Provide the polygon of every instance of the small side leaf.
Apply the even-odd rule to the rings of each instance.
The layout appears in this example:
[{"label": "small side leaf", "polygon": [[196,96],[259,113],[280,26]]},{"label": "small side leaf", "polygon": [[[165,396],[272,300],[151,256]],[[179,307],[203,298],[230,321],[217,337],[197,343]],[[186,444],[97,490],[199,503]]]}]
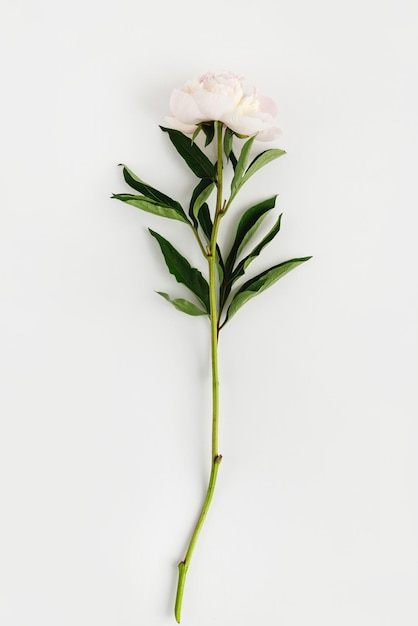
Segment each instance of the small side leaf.
[{"label": "small side leaf", "polygon": [[228,160],[230,159],[230,155],[232,151],[233,141],[233,132],[230,128],[226,128],[224,136],[224,152],[227,159]]},{"label": "small side leaf", "polygon": [[183,284],[189,288],[197,297],[204,307],[208,314],[210,310],[209,295],[209,287],[207,282],[198,269],[191,267],[190,263],[163,237],[149,228],[150,233],[158,242],[168,268],[171,274],[175,277],[178,282]]},{"label": "small side leaf", "polygon": [[191,200],[190,205],[189,214],[195,218],[197,218],[199,211],[202,206],[210,196],[215,186],[215,184],[211,179],[207,178],[202,178],[194,190]]},{"label": "small side leaf", "polygon": [[168,133],[171,141],[176,149],[196,176],[200,178],[208,178],[212,180],[216,180],[216,169],[214,165],[195,143],[190,140],[192,139],[177,130],[160,127],[163,131]]},{"label": "small side leaf", "polygon": [[233,151],[231,151],[230,154],[230,158],[234,171],[236,170],[237,162],[238,162],[236,157]]},{"label": "small side leaf", "polygon": [[206,147],[211,143],[214,138],[215,131],[214,122],[203,122],[201,126],[204,133],[206,137],[205,143],[205,147]]},{"label": "small side leaf", "polygon": [[272,161],[285,154],[285,151],[278,149],[270,149],[263,152],[256,157],[251,163],[244,175],[241,182],[241,186],[254,174],[260,169]]},{"label": "small side leaf", "polygon": [[250,151],[253,143],[255,139],[255,135],[245,142],[243,146],[235,168],[235,172],[231,184],[231,197],[235,196],[238,191],[243,183],[242,179],[247,166]]},{"label": "small side leaf", "polygon": [[137,196],[129,194],[113,194],[112,198],[117,199],[149,213],[164,217],[181,221],[185,223],[190,224],[182,208],[179,209],[172,206],[164,205],[152,199],[141,196]]},{"label": "small side leaf", "polygon": [[302,258],[294,259],[279,264],[263,272],[245,283],[237,292],[233,298],[228,310],[225,323],[232,318],[239,309],[249,300],[268,288],[290,271],[311,258],[312,257],[306,257]]},{"label": "small side leaf", "polygon": [[236,260],[245,245],[255,233],[261,224],[268,211],[272,210],[274,208],[277,196],[277,194],[247,209],[240,219],[233,244],[225,264],[227,272],[231,273]]},{"label": "small side leaf", "polygon": [[231,280],[232,283],[236,281],[240,276],[242,276],[249,265],[261,252],[266,245],[277,235],[280,229],[282,214],[280,214],[278,219],[272,228],[262,240],[237,266],[232,275]]},{"label": "small side leaf", "polygon": [[167,294],[163,292],[156,292],[164,298],[169,302],[177,309],[189,315],[194,316],[198,316],[207,315],[207,313],[194,304],[187,300],[183,299],[173,299]]},{"label": "small side leaf", "polygon": [[198,222],[205,236],[208,243],[210,242],[212,232],[213,224],[210,214],[209,208],[206,202],[201,207],[198,214]]},{"label": "small side leaf", "polygon": [[[192,136],[192,142],[194,142],[197,137],[202,129],[202,126],[200,125],[198,125]],[[157,293],[159,293],[158,291]]]},{"label": "small side leaf", "polygon": [[123,176],[128,185],[146,197],[164,206],[170,206],[181,212],[183,211],[182,207],[179,203],[168,196],[147,184],[138,177],[124,164],[120,164],[123,168]]}]

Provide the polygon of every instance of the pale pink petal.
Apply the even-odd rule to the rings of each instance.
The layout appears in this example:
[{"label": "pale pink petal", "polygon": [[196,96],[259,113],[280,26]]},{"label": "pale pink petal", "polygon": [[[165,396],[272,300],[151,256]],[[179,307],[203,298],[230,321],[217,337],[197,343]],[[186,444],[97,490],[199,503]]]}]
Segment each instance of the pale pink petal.
[{"label": "pale pink petal", "polygon": [[274,101],[270,98],[263,96],[258,96],[258,101],[259,99],[260,106],[259,110],[265,113],[269,114],[273,117],[277,117],[277,107]]},{"label": "pale pink petal", "polygon": [[275,118],[277,114],[277,109],[273,100],[265,96],[261,96],[254,90],[252,94],[247,95],[243,92],[242,79],[234,74],[226,72],[219,74],[208,73],[198,80],[190,81],[180,89],[176,89],[171,93],[170,104],[171,114],[165,118],[167,125],[182,132],[192,134],[200,123],[211,121],[220,121],[238,134],[246,136],[257,135],[257,139],[264,141],[271,141],[279,135],[280,131],[275,125]]},{"label": "pale pink petal", "polygon": [[260,131],[265,129],[265,124],[259,119],[255,117],[248,116],[242,115],[231,114],[223,116],[221,121],[232,130],[238,134],[247,135],[254,135]]},{"label": "pale pink petal", "polygon": [[280,135],[281,132],[279,128],[273,125],[273,121],[271,116],[258,113],[259,114],[247,115],[233,115],[225,116],[221,121],[232,130],[238,134],[248,136],[257,135],[257,140],[264,141],[271,141]]},{"label": "pale pink petal", "polygon": [[258,133],[256,137],[257,141],[264,141],[268,142],[276,140],[281,134],[281,130],[277,127],[271,127],[267,129]]},{"label": "pale pink petal", "polygon": [[172,93],[170,99],[170,109],[172,116],[185,123],[186,124],[198,124],[203,120],[199,109],[193,96],[186,92],[180,89],[175,89]]},{"label": "pale pink petal", "polygon": [[178,130],[183,133],[188,134],[193,134],[197,127],[197,125],[186,124],[175,118],[171,116],[164,116],[164,122],[166,127],[171,129]]},{"label": "pale pink petal", "polygon": [[235,106],[233,100],[230,96],[223,94],[210,92],[203,90],[192,94],[199,109],[201,114],[201,121],[217,120],[221,120],[222,116],[233,111]]}]

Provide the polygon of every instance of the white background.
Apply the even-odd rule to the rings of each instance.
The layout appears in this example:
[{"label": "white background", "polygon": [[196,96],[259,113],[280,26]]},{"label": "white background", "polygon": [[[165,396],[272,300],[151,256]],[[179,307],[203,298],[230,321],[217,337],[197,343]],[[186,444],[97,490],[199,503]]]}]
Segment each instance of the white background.
[{"label": "white background", "polygon": [[240,310],[221,336],[221,467],[214,502],[189,571],[181,622],[192,626],[272,624],[286,626],[416,626],[418,569],[417,282],[417,9],[414,0],[256,2],[152,2],[75,0],[68,2],[3,0],[1,11],[1,204],[0,297],[1,301],[0,544],[0,623],[4,626],[163,626],[171,624],[177,569],[203,497],[209,469],[210,372],[208,322],[180,314],[152,291],[159,289],[178,297],[187,295],[166,270],[148,225],[169,238],[196,263],[200,261],[192,237],[182,224],[151,216],[109,198],[112,192],[127,192],[118,163],[123,161],[148,182],[186,203],[195,180],[159,128],[172,88],[203,72],[231,69],[278,102],[283,135],[277,145],[289,153],[255,176],[228,219],[230,230],[248,203],[279,192],[278,210],[284,212],[282,232],[250,269],[252,274],[286,258],[311,254],[315,257]]}]

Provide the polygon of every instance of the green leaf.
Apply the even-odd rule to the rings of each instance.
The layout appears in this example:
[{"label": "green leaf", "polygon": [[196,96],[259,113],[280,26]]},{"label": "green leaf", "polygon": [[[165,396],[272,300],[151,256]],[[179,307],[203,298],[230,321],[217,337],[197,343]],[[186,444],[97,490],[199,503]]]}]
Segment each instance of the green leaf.
[{"label": "green leaf", "polygon": [[267,212],[274,208],[277,196],[276,195],[249,208],[243,215],[240,220],[232,247],[225,264],[227,273],[231,273],[236,260],[245,245],[255,233],[261,224]]},{"label": "green leaf", "polygon": [[242,276],[249,265],[261,252],[264,247],[276,236],[280,229],[282,214],[280,214],[277,221],[269,232],[255,248],[238,264],[231,277],[231,284],[235,282],[240,276]]},{"label": "green leaf", "polygon": [[190,205],[189,213],[193,220],[194,216],[194,223],[197,217],[202,206],[210,196],[215,186],[215,184],[211,179],[207,178],[202,178],[194,190],[191,200]]},{"label": "green leaf", "polygon": [[[202,126],[200,125],[198,125],[192,136],[192,142],[194,142],[197,137],[202,129]],[[159,293],[158,291],[157,293]]]},{"label": "green leaf", "polygon": [[205,122],[201,125],[203,132],[204,132],[206,137],[205,146],[206,147],[211,143],[214,138],[215,131],[214,122]]},{"label": "green leaf", "polygon": [[234,135],[232,130],[228,128],[226,128],[224,136],[224,152],[227,159],[228,160],[229,160],[231,152],[232,152],[233,140],[233,135]]},{"label": "green leaf", "polygon": [[224,323],[231,319],[240,308],[249,300],[268,288],[290,271],[311,258],[312,257],[306,257],[302,258],[294,259],[279,264],[263,272],[245,283],[235,294],[228,309],[227,315]]},{"label": "green leaf", "polygon": [[221,285],[224,279],[224,266],[219,246],[217,244],[216,249],[216,261],[218,275],[219,283]]},{"label": "green leaf", "polygon": [[263,152],[256,157],[251,163],[244,175],[241,182],[241,186],[254,174],[260,169],[272,161],[287,153],[283,150],[277,149],[270,149]]},{"label": "green leaf", "polygon": [[243,146],[239,159],[234,167],[235,173],[231,185],[231,194],[229,202],[230,203],[240,189],[248,180],[248,179],[264,166],[285,153],[285,151],[277,149],[272,149],[264,151],[255,158],[247,168],[249,153],[256,136],[249,139]]},{"label": "green leaf", "polygon": [[238,225],[234,242],[225,263],[224,274],[223,280],[220,285],[220,311],[222,311],[225,304],[231,291],[232,286],[238,276],[234,278],[234,268],[237,258],[244,247],[258,229],[266,216],[267,212],[274,208],[277,195],[249,208],[243,215]]},{"label": "green leaf", "polygon": [[177,130],[169,129],[164,127],[160,127],[163,131],[168,133],[171,141],[178,152],[186,162],[195,175],[200,178],[208,178],[212,180],[216,180],[216,168],[208,158],[190,138]]},{"label": "green leaf", "polygon": [[208,203],[204,203],[200,209],[198,215],[198,221],[206,238],[208,243],[210,242],[212,232],[213,224],[210,214],[209,208],[207,204]]},{"label": "green leaf", "polygon": [[141,196],[137,196],[129,194],[113,194],[112,198],[120,200],[135,207],[150,213],[160,216],[181,221],[185,223],[190,224],[182,208],[178,209],[172,206],[163,205],[152,199]]},{"label": "green leaf", "polygon": [[183,299],[173,299],[167,294],[163,292],[156,292],[164,298],[169,302],[176,308],[181,311],[189,315],[194,316],[198,316],[207,315],[207,313],[194,304],[187,300]]},{"label": "green leaf", "polygon": [[231,196],[234,197],[242,185],[242,178],[248,163],[249,155],[252,145],[256,137],[254,136],[247,141],[246,141],[241,150],[241,152],[235,167],[235,171],[234,176],[231,183]]},{"label": "green leaf", "polygon": [[168,196],[147,184],[138,177],[124,164],[120,164],[123,168],[123,176],[128,185],[148,198],[164,206],[170,206],[174,208],[179,212],[183,212],[182,205]]},{"label": "green leaf", "polygon": [[237,162],[238,162],[236,157],[233,151],[231,151],[230,154],[230,158],[234,171],[236,170]]},{"label": "green leaf", "polygon": [[171,274],[175,277],[178,282],[183,284],[189,288],[196,296],[203,305],[208,314],[210,310],[209,295],[209,287],[207,282],[198,269],[192,267],[186,259],[163,237],[149,228],[150,233],[158,242],[168,268]]}]

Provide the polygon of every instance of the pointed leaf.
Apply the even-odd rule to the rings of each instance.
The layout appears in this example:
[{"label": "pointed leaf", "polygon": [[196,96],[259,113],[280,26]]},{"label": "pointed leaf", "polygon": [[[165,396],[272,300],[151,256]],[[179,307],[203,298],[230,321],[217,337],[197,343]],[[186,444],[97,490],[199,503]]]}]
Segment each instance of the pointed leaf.
[{"label": "pointed leaf", "polygon": [[123,168],[123,175],[128,185],[148,198],[164,206],[170,206],[174,208],[179,212],[183,212],[184,213],[180,203],[174,200],[165,194],[147,184],[138,177],[125,165],[121,164]]},{"label": "pointed leaf", "polygon": [[285,151],[278,149],[270,149],[263,152],[256,157],[252,162],[246,171],[243,177],[241,182],[241,186],[254,174],[260,169],[272,161],[285,154]]},{"label": "pointed leaf", "polygon": [[203,305],[208,314],[210,310],[209,297],[209,287],[207,282],[198,269],[192,267],[186,259],[163,237],[149,228],[150,233],[158,242],[170,273],[175,277],[178,282],[183,284],[189,288],[196,296]]},{"label": "pointed leaf", "polygon": [[229,160],[231,152],[232,152],[233,140],[233,132],[230,128],[226,128],[224,136],[224,152],[227,159],[228,160]]},{"label": "pointed leaf", "polygon": [[254,136],[247,141],[246,141],[241,150],[241,152],[236,165],[235,170],[234,176],[231,183],[231,197],[235,196],[239,189],[242,185],[242,178],[248,163],[249,155],[252,145],[256,137]]},{"label": "pointed leaf", "polygon": [[225,264],[227,273],[231,275],[236,260],[245,245],[255,233],[261,224],[267,212],[274,208],[277,196],[276,195],[249,208],[242,216],[240,220],[232,247]]},{"label": "pointed leaf", "polygon": [[[244,275],[245,271],[251,262],[260,254],[262,250],[276,235],[279,232],[282,214],[281,214],[273,227],[257,246],[256,245],[253,249],[233,270],[228,265],[228,271],[225,272],[224,280],[221,284],[220,295],[220,312],[222,311],[228,298],[232,288],[237,279]],[[264,214],[260,219],[264,219]]]},{"label": "pointed leaf", "polygon": [[[202,129],[202,126],[200,125],[198,125],[192,136],[192,142],[194,142],[197,137]],[[159,293],[158,291],[157,293]]]},{"label": "pointed leaf", "polygon": [[269,232],[255,248],[241,261],[233,272],[231,279],[232,283],[236,281],[240,276],[242,276],[249,265],[261,252],[266,245],[276,236],[280,229],[282,214],[280,214],[277,221]]},{"label": "pointed leaf", "polygon": [[206,147],[211,143],[214,138],[215,131],[214,122],[210,122],[206,123],[202,123],[202,129],[205,134],[206,138],[205,143],[205,147]]},{"label": "pointed leaf", "polygon": [[222,311],[229,296],[233,283],[236,279],[233,278],[235,264],[238,256],[245,245],[255,233],[264,219],[268,211],[274,208],[277,195],[249,208],[244,214],[239,222],[234,242],[225,263],[224,274],[223,280],[220,285],[220,311]]},{"label": "pointed leaf", "polygon": [[113,194],[112,198],[120,200],[135,207],[156,215],[181,221],[185,223],[190,224],[183,210],[161,204],[154,200],[141,196],[137,196],[129,194]]},{"label": "pointed leaf", "polygon": [[198,316],[207,315],[207,313],[194,304],[184,299],[173,299],[167,294],[163,292],[156,292],[160,295],[173,305],[177,309],[192,316]]},{"label": "pointed leaf", "polygon": [[248,231],[245,235],[237,251],[237,258],[238,258],[248,242],[249,242],[258,230],[262,224],[266,216],[266,213],[263,213],[250,229]]},{"label": "pointed leaf", "polygon": [[194,190],[190,204],[189,214],[195,218],[197,218],[199,211],[202,206],[210,196],[215,186],[215,184],[211,179],[207,178],[202,178]]},{"label": "pointed leaf", "polygon": [[196,176],[200,178],[208,177],[212,180],[216,180],[216,171],[215,167],[205,154],[200,149],[190,138],[179,131],[162,127],[160,127],[163,131],[168,133],[171,141],[176,149]]},{"label": "pointed leaf", "polygon": [[210,242],[212,232],[213,224],[210,214],[209,208],[206,202],[201,207],[198,214],[198,221],[201,228],[205,236],[208,243]]},{"label": "pointed leaf", "polygon": [[235,172],[237,164],[237,159],[233,151],[231,151],[230,154],[230,158],[234,171]]},{"label": "pointed leaf", "polygon": [[225,323],[232,318],[235,313],[249,300],[268,288],[290,271],[312,257],[303,257],[305,258],[294,259],[281,263],[263,272],[245,283],[237,292],[233,298],[228,310]]}]

